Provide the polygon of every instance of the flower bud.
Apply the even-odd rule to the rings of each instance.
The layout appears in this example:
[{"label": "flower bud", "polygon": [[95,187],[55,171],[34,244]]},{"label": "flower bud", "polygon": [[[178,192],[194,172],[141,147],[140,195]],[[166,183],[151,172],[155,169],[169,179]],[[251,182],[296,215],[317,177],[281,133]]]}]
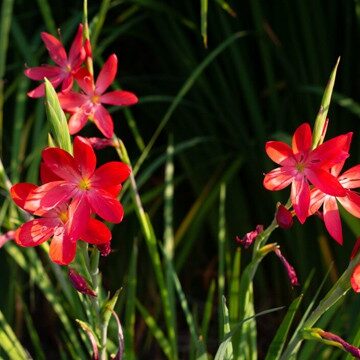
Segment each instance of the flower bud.
[{"label": "flower bud", "polygon": [[73,269],[69,267],[69,278],[74,288],[79,292],[85,295],[96,297],[97,295],[94,291],[89,285],[87,281],[77,272]]},{"label": "flower bud", "polygon": [[93,148],[93,149],[98,150],[103,149],[107,147],[116,147],[114,142],[113,139],[104,138],[94,137],[89,137],[91,138],[87,138]]},{"label": "flower bud", "polygon": [[6,243],[11,240],[14,240],[15,236],[15,231],[13,230],[11,230],[5,233],[6,234],[1,234],[0,237],[0,248]]},{"label": "flower bud", "polygon": [[238,236],[235,237],[236,242],[241,245],[246,249],[253,243],[258,235],[262,232],[263,232],[263,225],[257,225],[255,229],[255,230],[249,232],[245,234],[243,238],[241,238]]},{"label": "flower bud", "polygon": [[312,340],[317,340],[324,343],[328,345],[335,346],[347,352],[353,356],[358,359],[360,358],[360,349],[348,343],[336,334],[322,330],[321,328],[308,328],[303,330],[303,334],[304,338]]},{"label": "flower bud", "polygon": [[293,217],[291,211],[288,210],[284,205],[280,204],[277,209],[276,215],[276,219],[278,226],[284,229],[288,229],[292,227],[293,223]]}]

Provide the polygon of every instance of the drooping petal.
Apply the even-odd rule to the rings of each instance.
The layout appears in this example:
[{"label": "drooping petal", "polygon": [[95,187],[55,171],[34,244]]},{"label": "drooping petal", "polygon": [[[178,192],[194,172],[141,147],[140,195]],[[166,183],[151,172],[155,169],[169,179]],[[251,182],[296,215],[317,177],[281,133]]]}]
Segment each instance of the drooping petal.
[{"label": "drooping petal", "polygon": [[312,141],[312,134],[310,126],[308,123],[304,123],[298,127],[295,132],[292,139],[292,149],[294,154],[300,153],[301,152],[306,152],[311,149]]},{"label": "drooping petal", "polygon": [[296,214],[300,222],[304,223],[308,215],[310,202],[310,192],[309,185],[306,180],[305,176],[299,176],[292,182],[291,191],[291,201]]},{"label": "drooping petal", "polygon": [[83,193],[83,195],[72,200],[69,206],[68,211],[68,221],[66,222],[65,229],[66,234],[73,242],[79,239],[81,235],[85,230],[88,225],[89,219],[90,219],[91,209],[88,202],[86,198]]},{"label": "drooping petal", "polygon": [[109,113],[102,105],[98,105],[94,113],[93,118],[96,125],[105,137],[110,138],[113,136],[113,122],[112,118]]},{"label": "drooping petal", "polygon": [[73,66],[80,56],[84,61],[85,57],[85,52],[83,48],[83,25],[79,24],[76,35],[71,46],[69,53],[68,59],[70,64]]},{"label": "drooping petal", "polygon": [[329,195],[336,196],[346,196],[346,191],[339,182],[337,178],[336,178],[328,172],[320,168],[312,168],[305,171],[306,176],[311,183],[317,188],[323,192]]},{"label": "drooping petal", "polygon": [[138,99],[135,94],[132,93],[127,91],[115,90],[116,91],[109,92],[101,96],[101,103],[106,104],[121,106],[129,106],[137,103]]},{"label": "drooping petal", "polygon": [[56,175],[65,180],[72,183],[76,183],[80,177],[79,171],[78,170],[77,165],[74,159],[69,153],[64,150],[59,148],[50,147],[42,150],[42,158],[48,168]]},{"label": "drooping petal", "polygon": [[277,141],[268,141],[265,146],[265,149],[267,154],[270,158],[271,160],[280,165],[285,165],[285,164],[289,165],[294,163],[292,150],[289,145],[285,143]]},{"label": "drooping petal", "polygon": [[72,136],[73,135],[77,133],[84,127],[87,122],[88,118],[88,115],[81,109],[80,109],[74,113],[70,118],[68,124],[69,132]]},{"label": "drooping petal", "polygon": [[312,188],[310,194],[310,201],[309,212],[309,216],[312,215],[318,211],[322,205],[327,195],[320,190],[316,188]]},{"label": "drooping petal", "polygon": [[87,100],[88,102],[88,98],[86,95],[78,93],[72,92],[74,91],[70,91],[66,93],[59,93],[58,96],[61,106],[65,111],[74,112],[78,110]]},{"label": "drooping petal", "polygon": [[308,163],[316,167],[321,167],[327,169],[331,168],[332,166],[341,162],[345,160],[349,156],[348,151],[349,142],[351,139],[352,133],[340,135],[325,142],[311,152],[309,156]]},{"label": "drooping petal", "polygon": [[57,64],[62,67],[66,66],[67,58],[65,50],[63,46],[60,41],[50,34],[49,34],[45,32],[41,32],[41,37],[47,49],[52,60]]},{"label": "drooping petal", "polygon": [[74,140],[74,158],[75,162],[83,177],[89,178],[94,173],[96,166],[96,156],[94,151],[90,143],[83,137],[77,136]]},{"label": "drooping petal", "polygon": [[118,185],[122,183],[130,176],[131,170],[129,166],[124,163],[120,162],[109,162],[96,169],[94,174],[91,180],[92,185],[98,188],[102,188],[107,189],[108,187],[112,187]]},{"label": "drooping petal", "polygon": [[348,192],[347,190],[347,195],[344,197],[339,197],[337,198],[338,200],[345,209],[354,216],[358,218],[360,218],[360,195],[354,192],[349,190]]},{"label": "drooping petal", "polygon": [[263,186],[267,189],[273,191],[281,190],[288,186],[292,181],[294,176],[293,175],[290,171],[288,171],[282,167],[280,168],[276,168],[271,171],[265,175],[263,182]]},{"label": "drooping petal", "polygon": [[76,242],[70,240],[66,235],[65,237],[64,231],[60,231],[56,234],[55,234],[50,244],[49,255],[52,261],[60,265],[67,265],[72,262],[75,257],[76,251]]},{"label": "drooping petal", "polygon": [[115,198],[105,191],[100,189],[93,189],[87,192],[87,197],[93,211],[103,219],[110,222],[117,223],[121,222],[124,214],[123,208],[119,201]]},{"label": "drooping petal", "polygon": [[51,210],[58,205],[63,203],[70,199],[73,196],[75,188],[72,184],[69,184],[64,181],[57,181],[44,184],[32,191],[27,198],[24,207],[25,210],[32,212],[36,215],[43,215],[45,211]]},{"label": "drooping petal", "polygon": [[85,231],[81,234],[80,239],[88,243],[96,245],[103,244],[110,242],[112,236],[111,232],[105,224],[98,220],[91,218],[88,223]]},{"label": "drooping petal", "polygon": [[326,228],[329,233],[333,238],[335,240],[336,240],[341,246],[343,242],[341,221],[336,200],[336,198],[329,195],[324,202],[323,208],[324,212],[324,221]]},{"label": "drooping petal", "polygon": [[56,218],[39,218],[27,222],[22,225],[18,230],[16,234],[15,239],[16,243],[22,246],[27,247],[31,247],[36,246],[41,244],[52,237],[54,233],[54,229],[59,223]]},{"label": "drooping petal", "polygon": [[36,185],[29,183],[18,183],[13,186],[12,186],[10,190],[10,194],[13,200],[16,204],[17,205],[23,209],[24,209],[25,203],[26,200],[30,192],[36,189],[37,187]]},{"label": "drooping petal", "polygon": [[111,54],[107,60],[104,64],[97,78],[95,85],[95,89],[96,93],[100,95],[104,93],[107,88],[111,85],[115,78],[117,71],[117,58],[115,54]]},{"label": "drooping petal", "polygon": [[360,165],[356,165],[343,173],[338,179],[343,187],[348,189],[359,188],[360,186]]}]

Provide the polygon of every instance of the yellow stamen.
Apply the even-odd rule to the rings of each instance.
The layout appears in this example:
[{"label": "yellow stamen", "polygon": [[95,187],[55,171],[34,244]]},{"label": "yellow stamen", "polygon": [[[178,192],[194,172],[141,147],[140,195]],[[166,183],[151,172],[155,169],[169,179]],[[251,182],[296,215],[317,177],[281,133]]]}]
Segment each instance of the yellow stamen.
[{"label": "yellow stamen", "polygon": [[82,190],[89,190],[91,187],[91,183],[89,179],[84,179],[84,178],[80,180],[79,184],[79,188]]}]

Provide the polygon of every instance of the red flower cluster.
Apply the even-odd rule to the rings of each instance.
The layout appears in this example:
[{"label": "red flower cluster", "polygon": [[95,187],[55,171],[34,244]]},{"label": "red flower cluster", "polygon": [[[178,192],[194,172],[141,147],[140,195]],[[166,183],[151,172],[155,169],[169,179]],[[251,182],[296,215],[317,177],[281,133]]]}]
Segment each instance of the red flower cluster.
[{"label": "red flower cluster", "polygon": [[[63,110],[70,113],[69,126],[70,134],[75,134],[81,130],[85,125],[88,119],[92,120],[105,137],[110,138],[113,136],[113,122],[109,113],[102,104],[121,106],[126,106],[135,104],[138,100],[136,96],[130,92],[117,90],[104,93],[114,81],[117,71],[117,58],[114,53],[108,58],[95,81],[93,76],[84,65],[87,56],[91,56],[91,51],[89,41],[84,46],[83,35],[83,26],[80,24],[68,56],[61,42],[51,35],[44,32],[41,35],[50,56],[57,66],[45,65],[38,67],[29,68],[25,70],[25,75],[34,80],[42,80],[46,77],[52,84],[56,88],[62,84],[61,91],[58,95]],[[27,94],[31,97],[39,97],[44,96],[44,84],[42,84]],[[74,78],[82,92],[76,92],[73,90]]]},{"label": "red flower cluster", "polygon": [[307,217],[317,212],[323,205],[323,217],[325,225],[329,233],[338,243],[343,244],[342,230],[337,203],[338,200],[345,209],[360,219],[360,196],[351,189],[360,187],[360,165],[354,167],[339,176],[341,170],[347,157],[348,157],[352,133],[343,134],[327,141],[312,150],[312,133],[309,124],[305,123],[297,128],[294,134],[291,147],[283,142],[275,141],[267,142],[265,148],[269,157],[280,166],[266,174],[263,183],[265,188],[275,191],[280,190],[291,184],[291,202],[296,215],[300,222],[304,223]]},{"label": "red flower cluster", "polygon": [[59,148],[47,148],[42,152],[41,177],[43,185],[39,186],[27,183],[21,183],[14,185],[11,189],[11,195],[15,203],[23,209],[36,217],[36,218],[25,223],[16,231],[15,240],[20,246],[37,246],[51,238],[50,249],[50,256],[53,261],[62,265],[67,265],[74,259],[76,251],[76,241],[81,240],[98,246],[108,245],[111,239],[111,232],[103,223],[92,216],[94,214],[109,222],[120,223],[123,217],[123,209],[117,197],[121,189],[121,184],[130,176],[130,168],[122,162],[109,162],[96,169],[96,158],[93,148],[87,140],[77,136],[74,141],[74,156]]}]

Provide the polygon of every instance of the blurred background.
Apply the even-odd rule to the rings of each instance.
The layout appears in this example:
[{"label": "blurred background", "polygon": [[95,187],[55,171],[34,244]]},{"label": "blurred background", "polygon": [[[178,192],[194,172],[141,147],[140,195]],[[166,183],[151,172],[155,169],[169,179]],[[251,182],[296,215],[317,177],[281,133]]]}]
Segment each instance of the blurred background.
[{"label": "blurred background", "polygon": [[[287,202],[289,188],[277,194],[266,191],[262,185],[263,174],[274,167],[264,152],[264,143],[271,138],[289,142],[296,127],[304,122],[314,123],[324,89],[337,59],[341,56],[329,117],[328,137],[354,131],[350,157],[344,169],[359,163],[360,69],[360,0],[328,1],[313,0],[237,1],[209,0],[207,12],[201,13],[201,0],[167,1],[155,0],[89,1],[88,9],[96,72],[111,53],[117,53],[119,64],[116,86],[134,92],[140,99],[139,104],[128,109],[111,108],[116,132],[126,145],[130,158],[135,166],[149,141],[156,141],[135,175],[144,206],[151,218],[159,242],[163,241],[165,228],[174,236],[173,262],[192,311],[200,322],[210,287],[218,273],[219,201],[221,183],[225,189],[225,221],[219,228],[225,230],[225,276],[231,273],[232,260],[237,250],[235,235],[242,236],[259,224],[267,225],[272,221],[277,201]],[[82,0],[2,0],[0,51],[0,112],[2,124],[2,161],[11,182],[26,181],[37,183],[41,149],[46,145],[48,128],[42,100],[26,98],[26,93],[36,85],[23,75],[24,68],[50,62],[39,33],[45,31],[61,38],[68,49],[82,16]],[[37,257],[48,272],[56,296],[62,296],[58,272],[41,249],[18,249],[8,243],[0,252],[0,309],[21,342],[35,358],[56,358],[58,353],[67,354],[63,342],[65,332],[58,314],[44,289],[39,286],[31,258]],[[302,286],[309,280],[309,288],[305,294],[304,309],[329,271],[324,287],[324,293],[346,268],[353,245],[360,232],[360,221],[344,215],[344,243],[342,247],[329,237],[320,219],[314,216],[301,226],[296,220],[292,230],[276,230],[271,240],[280,244],[283,253],[295,268]],[[112,254],[101,260],[104,288],[112,293],[123,286],[117,310],[121,317],[125,312],[130,270],[135,242],[137,250],[136,299],[162,324],[159,296],[151,263],[129,195],[125,188],[122,200],[127,211],[124,221],[113,228]],[[302,290],[292,289],[277,256],[269,255],[263,262],[255,278],[255,312],[289,304]],[[331,311],[326,318],[327,329],[346,335],[349,341],[357,339],[360,299],[352,292],[341,312]],[[163,359],[164,355],[145,324],[144,315],[137,313],[135,322],[134,347],[139,359]],[[276,312],[258,321],[258,341],[259,359],[263,356],[285,312]],[[188,331],[183,314],[178,310],[178,340],[180,359],[188,359]],[[164,198],[166,155],[170,148],[173,152],[173,197]],[[214,353],[218,345],[217,307],[213,305],[207,341],[209,352]],[[308,343],[300,359],[314,358],[314,352],[323,358],[337,358],[338,352]],[[6,191],[2,190],[3,207],[0,211],[3,232],[11,228],[11,206]],[[100,162],[117,158],[112,148],[99,151]],[[89,124],[80,135],[100,136],[96,128]],[[167,226],[163,211],[173,209],[171,227]],[[242,251],[242,267],[249,260],[251,252]],[[71,318],[71,308],[65,303],[66,314]]]}]

